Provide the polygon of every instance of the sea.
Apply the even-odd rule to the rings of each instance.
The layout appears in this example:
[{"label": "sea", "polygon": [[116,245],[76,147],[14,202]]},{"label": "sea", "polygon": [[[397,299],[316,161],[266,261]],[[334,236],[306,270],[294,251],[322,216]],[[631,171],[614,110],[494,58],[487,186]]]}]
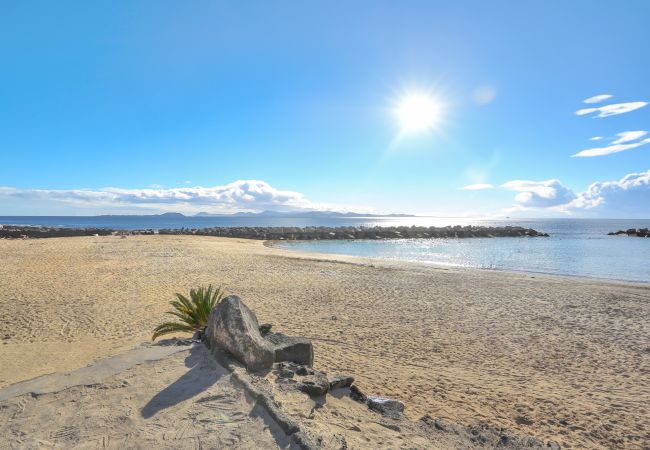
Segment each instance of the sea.
[{"label": "sea", "polygon": [[160,215],[156,216],[69,216],[0,217],[0,224],[13,224],[76,227],[100,227],[129,230],[142,229],[265,226],[290,227],[321,226],[445,226],[449,225],[520,226],[547,233],[551,237],[438,239],[307,241],[284,241],[276,245],[289,250],[348,255],[382,259],[410,261],[436,265],[476,268],[490,270],[518,271],[650,283],[650,239],[624,236],[607,236],[608,232],[633,228],[650,228],[650,219],[510,219],[490,220],[459,218],[419,217],[272,217],[250,216],[223,216],[201,217]]}]

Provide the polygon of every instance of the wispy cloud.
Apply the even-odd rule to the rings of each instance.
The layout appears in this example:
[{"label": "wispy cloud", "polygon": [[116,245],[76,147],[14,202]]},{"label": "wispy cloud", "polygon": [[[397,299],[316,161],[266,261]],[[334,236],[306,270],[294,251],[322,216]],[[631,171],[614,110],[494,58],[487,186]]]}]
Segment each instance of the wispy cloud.
[{"label": "wispy cloud", "polygon": [[609,94],[603,94],[599,95],[593,96],[584,100],[583,99],[583,103],[590,104],[600,103],[613,97],[613,95]]},{"label": "wispy cloud", "polygon": [[591,157],[602,156],[620,152],[633,149],[650,143],[650,138],[646,138],[646,139],[635,142],[622,144],[613,144],[603,147],[592,148],[583,150],[571,156],[574,157]]},{"label": "wispy cloud", "polygon": [[20,189],[8,187],[0,187],[0,200],[7,199],[48,205],[54,203],[70,205],[80,208],[130,208],[166,211],[172,210],[189,212],[203,210],[217,212],[256,211],[269,209],[277,211],[318,209],[323,210],[348,210],[348,208],[315,203],[308,200],[299,192],[277,189],[264,181],[256,180],[239,180],[225,185],[209,187],[195,187],[131,189],[116,188],[55,190],[39,189]]},{"label": "wispy cloud", "polygon": [[585,108],[577,110],[575,114],[579,116],[587,115],[595,112],[595,117],[602,118],[627,113],[639,109],[647,105],[649,103],[642,101],[635,101],[637,102],[632,102],[612,104],[599,107]]},{"label": "wispy cloud", "polygon": [[601,136],[596,136],[592,137],[588,140],[594,141],[598,141],[603,139],[603,137]]},{"label": "wispy cloud", "polygon": [[622,132],[617,134],[617,139],[612,142],[612,144],[621,144],[625,143],[639,139],[648,134],[647,131],[640,130],[638,131],[630,131]]},{"label": "wispy cloud", "polygon": [[487,183],[479,183],[477,184],[473,184],[464,186],[462,189],[465,190],[482,190],[493,189],[494,185]]}]

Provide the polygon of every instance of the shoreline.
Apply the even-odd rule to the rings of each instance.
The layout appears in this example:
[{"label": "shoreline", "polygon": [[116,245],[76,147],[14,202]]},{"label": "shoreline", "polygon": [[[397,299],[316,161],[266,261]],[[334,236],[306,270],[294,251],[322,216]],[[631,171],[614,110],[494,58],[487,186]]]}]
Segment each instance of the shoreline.
[{"label": "shoreline", "polygon": [[504,268],[489,268],[465,266],[452,264],[447,264],[436,262],[428,262],[415,260],[383,258],[379,256],[359,256],[325,252],[310,252],[298,249],[295,250],[281,247],[281,243],[285,243],[288,241],[266,240],[263,244],[269,248],[297,254],[309,255],[313,260],[334,261],[353,263],[353,260],[357,260],[360,265],[376,265],[371,262],[380,262],[389,265],[398,265],[403,264],[416,267],[430,268],[442,270],[461,270],[495,272],[509,274],[532,275],[544,277],[556,277],[572,281],[584,281],[601,282],[607,284],[637,285],[640,287],[650,287],[650,281],[629,280],[582,275],[553,273],[537,271],[508,269]]}]

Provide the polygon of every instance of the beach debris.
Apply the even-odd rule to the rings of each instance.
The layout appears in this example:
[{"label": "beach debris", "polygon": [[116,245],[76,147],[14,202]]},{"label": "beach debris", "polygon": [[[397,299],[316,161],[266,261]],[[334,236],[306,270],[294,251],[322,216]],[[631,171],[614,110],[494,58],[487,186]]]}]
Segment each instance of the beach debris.
[{"label": "beach debris", "polygon": [[314,356],[313,347],[311,342],[308,338],[293,336],[288,336],[281,333],[269,333],[263,337],[271,343],[275,352],[274,362],[281,362],[287,361],[312,367]]},{"label": "beach debris", "polygon": [[251,371],[256,371],[270,368],[274,361],[275,351],[271,343],[262,336],[259,330],[259,326],[256,316],[242,301],[238,296],[232,295],[222,299],[216,307],[212,310],[206,330],[206,338],[209,345],[212,349],[220,348],[226,350]]}]

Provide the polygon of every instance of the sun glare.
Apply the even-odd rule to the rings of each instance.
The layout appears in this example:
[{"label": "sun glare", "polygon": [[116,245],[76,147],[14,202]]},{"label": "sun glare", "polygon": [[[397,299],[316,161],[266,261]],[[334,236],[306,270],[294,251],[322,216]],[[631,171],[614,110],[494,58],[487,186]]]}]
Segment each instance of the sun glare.
[{"label": "sun glare", "polygon": [[399,101],[395,109],[395,114],[399,122],[399,126],[402,133],[409,134],[421,133],[430,130],[436,126],[440,118],[440,104],[429,94],[422,92],[405,94]]}]

